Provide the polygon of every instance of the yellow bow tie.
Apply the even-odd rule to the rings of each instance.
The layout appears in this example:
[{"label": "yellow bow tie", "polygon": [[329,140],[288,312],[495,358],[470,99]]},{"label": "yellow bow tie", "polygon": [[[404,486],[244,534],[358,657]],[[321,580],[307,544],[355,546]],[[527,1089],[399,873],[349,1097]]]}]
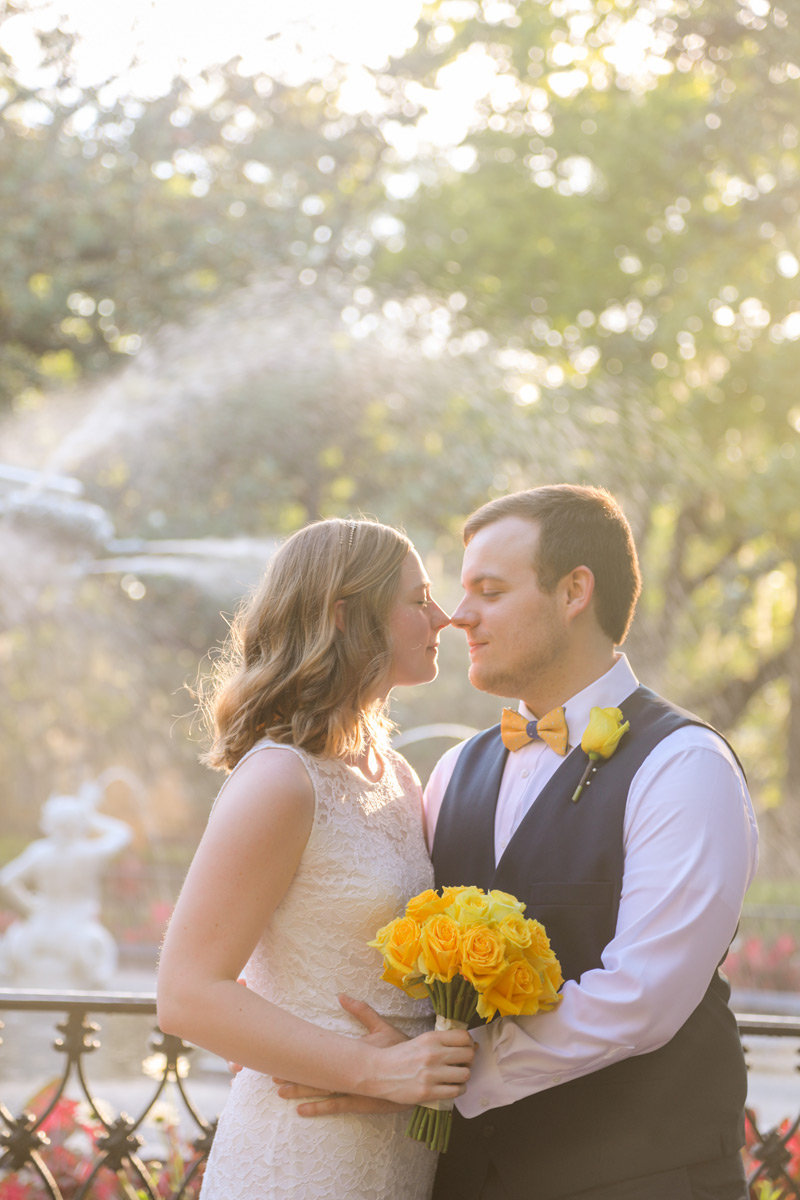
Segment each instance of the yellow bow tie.
[{"label": "yellow bow tie", "polygon": [[517,750],[538,738],[542,740],[561,757],[567,754],[569,734],[564,711],[561,705],[548,713],[538,721],[534,720],[528,721],[518,712],[509,708],[503,708],[501,723],[501,737],[504,744],[511,752]]}]

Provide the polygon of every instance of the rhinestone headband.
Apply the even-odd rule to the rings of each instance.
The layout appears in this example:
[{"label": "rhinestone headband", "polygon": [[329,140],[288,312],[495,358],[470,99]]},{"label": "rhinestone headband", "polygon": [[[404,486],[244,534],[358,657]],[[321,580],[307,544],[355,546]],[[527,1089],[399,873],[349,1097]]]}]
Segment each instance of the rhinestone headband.
[{"label": "rhinestone headband", "polygon": [[[349,530],[349,535],[347,545],[347,551],[349,552],[352,546],[356,530],[356,522],[352,521],[346,523]],[[344,529],[340,527],[340,533],[339,542],[340,546],[344,544]]]}]

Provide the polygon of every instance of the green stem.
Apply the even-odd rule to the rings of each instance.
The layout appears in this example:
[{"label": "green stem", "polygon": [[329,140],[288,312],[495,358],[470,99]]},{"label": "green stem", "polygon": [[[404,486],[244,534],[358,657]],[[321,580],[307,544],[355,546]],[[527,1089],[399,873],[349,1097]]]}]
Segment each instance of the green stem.
[{"label": "green stem", "polygon": [[454,1019],[459,1020],[463,1020],[461,1015],[463,1006],[463,989],[464,979],[460,975],[455,977],[453,981],[454,997],[453,1012],[454,1010]]},{"label": "green stem", "polygon": [[596,769],[600,756],[591,752],[589,754],[589,760],[578,785],[572,796],[572,802],[577,803],[585,787],[589,782],[592,775]]},{"label": "green stem", "polygon": [[447,1118],[444,1124],[444,1132],[443,1141],[439,1151],[442,1153],[446,1153],[449,1147],[450,1138],[452,1126],[452,1113],[448,1112],[446,1115]]},{"label": "green stem", "polygon": [[446,1015],[446,994],[444,991],[443,985],[440,980],[436,980],[435,985],[437,994],[437,998],[435,1006],[435,1010],[438,1015]]}]

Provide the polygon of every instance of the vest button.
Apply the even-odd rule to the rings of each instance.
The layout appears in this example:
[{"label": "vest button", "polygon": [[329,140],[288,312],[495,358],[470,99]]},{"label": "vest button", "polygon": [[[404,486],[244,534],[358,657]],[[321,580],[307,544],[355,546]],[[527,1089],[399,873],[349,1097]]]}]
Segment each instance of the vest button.
[{"label": "vest button", "polygon": [[491,1124],[486,1124],[482,1130],[484,1138],[488,1139],[494,1136],[496,1130],[495,1126]]}]

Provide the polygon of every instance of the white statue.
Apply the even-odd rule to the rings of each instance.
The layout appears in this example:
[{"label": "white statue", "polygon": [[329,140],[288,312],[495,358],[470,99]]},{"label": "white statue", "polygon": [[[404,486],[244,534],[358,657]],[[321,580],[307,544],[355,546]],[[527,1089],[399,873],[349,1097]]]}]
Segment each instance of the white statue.
[{"label": "white statue", "polygon": [[52,795],[43,805],[39,823],[45,837],[35,840],[15,859],[0,868],[0,887],[23,915],[23,919],[11,925],[0,945],[0,978],[8,984],[38,988],[92,989],[106,985],[116,969],[117,949],[111,934],[100,924],[100,876],[105,863],[128,844],[133,833],[127,823],[95,811],[104,790],[97,781],[84,784],[77,795]]}]

